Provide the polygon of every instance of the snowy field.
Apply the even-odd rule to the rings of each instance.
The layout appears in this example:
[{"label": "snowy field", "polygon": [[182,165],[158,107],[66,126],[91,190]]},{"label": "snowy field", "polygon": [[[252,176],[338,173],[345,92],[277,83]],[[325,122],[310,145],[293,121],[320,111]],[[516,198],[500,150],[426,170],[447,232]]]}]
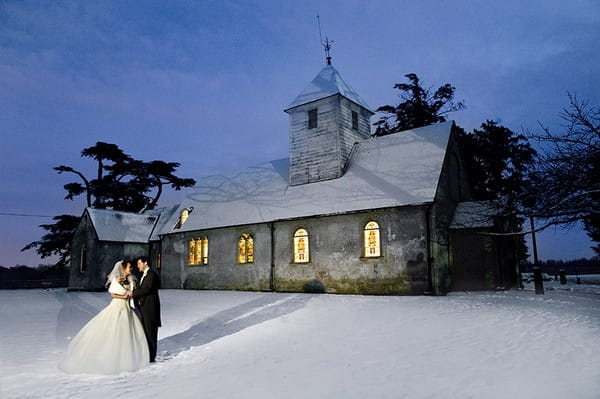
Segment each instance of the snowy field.
[{"label": "snowy field", "polygon": [[65,375],[57,369],[57,362],[71,337],[110,300],[107,293],[70,293],[65,290],[36,290],[0,291],[0,398],[287,398],[600,398],[600,282],[591,278],[585,285],[546,283],[546,296],[535,296],[530,285],[521,291],[470,293],[454,293],[445,297],[350,296],[239,292],[162,290],[164,328],[160,329],[158,362],[136,372],[110,376]]}]

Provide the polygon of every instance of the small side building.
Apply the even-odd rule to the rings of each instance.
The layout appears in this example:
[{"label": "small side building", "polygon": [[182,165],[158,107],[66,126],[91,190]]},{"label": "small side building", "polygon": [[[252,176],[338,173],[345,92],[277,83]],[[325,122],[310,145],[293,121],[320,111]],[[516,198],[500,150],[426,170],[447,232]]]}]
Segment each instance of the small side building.
[{"label": "small side building", "polygon": [[82,216],[72,242],[72,250],[69,286],[69,290],[103,290],[107,275],[112,269],[117,261],[125,259],[134,259],[141,256],[148,256],[150,249],[149,239],[159,219],[159,215],[147,214],[142,214],[86,208]]},{"label": "small side building", "polygon": [[489,201],[481,202],[470,201],[459,203],[455,211],[450,228],[450,243],[452,263],[451,291],[474,290],[488,290],[512,288],[517,286],[519,272],[518,268],[519,260],[516,255],[519,243],[518,238],[509,232],[514,232],[514,221],[502,215],[501,209],[495,204]]}]

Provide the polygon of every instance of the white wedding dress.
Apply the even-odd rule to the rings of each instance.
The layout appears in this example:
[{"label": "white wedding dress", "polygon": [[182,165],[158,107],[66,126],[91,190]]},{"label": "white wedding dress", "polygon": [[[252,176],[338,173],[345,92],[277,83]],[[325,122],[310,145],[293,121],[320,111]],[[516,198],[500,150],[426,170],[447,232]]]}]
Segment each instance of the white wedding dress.
[{"label": "white wedding dress", "polygon": [[[71,341],[64,357],[59,364],[59,368],[68,374],[117,374],[124,371],[134,371],[149,363],[149,350],[142,324],[130,307],[127,299],[113,298],[109,305],[87,323]],[[122,295],[126,293],[126,289],[115,279],[110,283],[109,292],[115,294]]]}]

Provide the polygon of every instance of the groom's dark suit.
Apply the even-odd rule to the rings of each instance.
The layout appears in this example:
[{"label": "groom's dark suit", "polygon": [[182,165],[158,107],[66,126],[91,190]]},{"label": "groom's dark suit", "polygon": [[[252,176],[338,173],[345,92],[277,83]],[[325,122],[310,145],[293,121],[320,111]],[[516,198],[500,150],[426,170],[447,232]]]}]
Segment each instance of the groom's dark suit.
[{"label": "groom's dark suit", "polygon": [[160,283],[158,275],[150,269],[148,269],[139,286],[133,290],[133,297],[136,302],[136,306],[140,309],[142,316],[142,322],[148,343],[150,355],[150,362],[154,362],[157,350],[157,341],[158,329],[161,325],[160,308],[160,302],[158,292]]}]

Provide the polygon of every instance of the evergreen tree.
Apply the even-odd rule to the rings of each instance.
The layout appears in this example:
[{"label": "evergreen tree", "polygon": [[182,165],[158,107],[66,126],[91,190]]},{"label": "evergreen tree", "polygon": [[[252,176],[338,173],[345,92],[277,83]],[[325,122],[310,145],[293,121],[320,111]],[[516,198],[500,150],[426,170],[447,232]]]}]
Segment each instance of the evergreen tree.
[{"label": "evergreen tree", "polygon": [[23,248],[22,251],[35,248],[37,253],[43,258],[45,258],[56,254],[60,260],[54,265],[60,268],[69,266],[71,247],[71,242],[74,234],[79,224],[80,217],[71,215],[60,215],[53,218],[55,224],[44,224],[39,226],[48,232],[40,240],[32,242]]},{"label": "evergreen tree", "polygon": [[[78,177],[78,181],[66,183],[64,187],[67,193],[64,199],[73,200],[80,195],[85,195],[87,207],[130,212],[141,212],[155,208],[163,192],[165,185],[177,190],[195,185],[195,180],[190,178],[180,178],[174,174],[181,164],[174,162],[155,161],[147,162],[137,160],[125,153],[115,144],[97,142],[94,146],[86,148],[81,152],[81,157],[93,159],[97,165],[95,178],[88,178],[81,172],[69,166],[61,165],[54,168],[59,174],[68,173]],[[22,251],[35,248],[37,253],[43,258],[53,255],[59,255],[59,264],[67,265],[70,257],[70,245],[72,237],[79,223],[80,217],[71,215],[62,215],[54,218],[56,223],[39,226],[49,232],[41,240],[33,242],[24,247]]]},{"label": "evergreen tree", "polygon": [[534,162],[536,153],[524,135],[517,135],[509,129],[488,119],[479,129],[475,129],[469,134],[460,129],[457,138],[460,146],[464,164],[468,171],[470,186],[474,199],[501,202],[504,208],[516,212],[527,188],[526,179]]},{"label": "evergreen tree", "polygon": [[381,136],[446,121],[445,115],[451,112],[462,110],[466,106],[461,102],[453,103],[455,88],[448,83],[440,87],[433,93],[429,89],[423,88],[417,75],[413,73],[405,75],[411,83],[396,83],[393,88],[401,91],[400,97],[402,101],[397,106],[385,105],[378,108],[377,112],[384,113],[375,124],[376,128],[374,136]]},{"label": "evergreen tree", "polygon": [[[523,200],[526,195],[528,187],[527,177],[534,163],[536,154],[525,136],[515,134],[511,130],[493,121],[489,120],[482,124],[480,129],[474,129],[472,133],[467,134],[463,129],[458,129],[459,133],[457,137],[465,167],[467,171],[472,194],[475,200],[490,201],[501,210],[503,215],[508,217],[513,222],[512,231],[521,232],[525,220],[522,214]],[[520,237],[518,247],[519,259],[527,259],[527,248],[524,237]]]}]

